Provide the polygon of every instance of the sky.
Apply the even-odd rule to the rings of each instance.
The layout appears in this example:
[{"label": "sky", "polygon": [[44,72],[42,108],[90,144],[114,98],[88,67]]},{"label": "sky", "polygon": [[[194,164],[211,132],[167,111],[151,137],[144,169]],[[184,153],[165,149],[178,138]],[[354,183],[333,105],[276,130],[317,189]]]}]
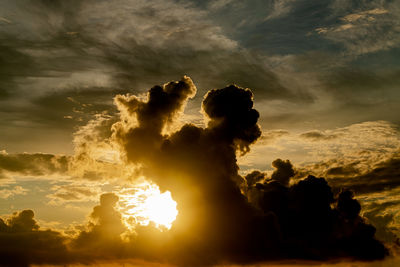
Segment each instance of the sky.
[{"label": "sky", "polygon": [[[210,1],[180,0],[85,0],[3,0],[0,4],[0,219],[0,265],[69,264],[160,264],[185,266],[271,264],[306,265],[311,261],[318,266],[355,264],[369,266],[398,266],[400,228],[400,2],[395,0],[262,0],[220,0]],[[174,215],[168,221],[158,216],[163,209]],[[160,203],[171,203],[158,210]]]}]

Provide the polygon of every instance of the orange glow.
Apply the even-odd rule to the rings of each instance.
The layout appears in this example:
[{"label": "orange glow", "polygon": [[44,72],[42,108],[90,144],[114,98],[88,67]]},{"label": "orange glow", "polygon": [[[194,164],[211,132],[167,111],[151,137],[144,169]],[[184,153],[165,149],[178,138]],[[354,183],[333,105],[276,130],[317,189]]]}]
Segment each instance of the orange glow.
[{"label": "orange glow", "polygon": [[124,189],[119,193],[121,212],[129,228],[133,228],[135,224],[147,225],[152,221],[161,230],[165,229],[170,229],[178,214],[177,203],[173,200],[169,191],[166,191],[162,193],[157,185],[146,181],[132,188]]}]

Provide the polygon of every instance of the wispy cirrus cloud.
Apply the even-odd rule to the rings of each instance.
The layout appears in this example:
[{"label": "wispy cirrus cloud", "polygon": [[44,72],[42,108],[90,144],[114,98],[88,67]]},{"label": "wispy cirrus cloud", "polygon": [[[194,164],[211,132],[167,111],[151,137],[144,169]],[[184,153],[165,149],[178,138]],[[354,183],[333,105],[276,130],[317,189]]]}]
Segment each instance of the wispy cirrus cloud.
[{"label": "wispy cirrus cloud", "polygon": [[397,47],[400,46],[398,18],[398,12],[399,7],[397,3],[386,1],[382,2],[376,1],[367,2],[362,4],[355,9],[356,13],[351,9],[344,9],[348,5],[339,6],[342,1],[336,1],[331,5],[336,15],[343,14],[340,18],[340,23],[325,27],[316,28],[315,31],[323,37],[336,43],[342,44],[346,48],[348,55],[358,55],[372,53]]}]

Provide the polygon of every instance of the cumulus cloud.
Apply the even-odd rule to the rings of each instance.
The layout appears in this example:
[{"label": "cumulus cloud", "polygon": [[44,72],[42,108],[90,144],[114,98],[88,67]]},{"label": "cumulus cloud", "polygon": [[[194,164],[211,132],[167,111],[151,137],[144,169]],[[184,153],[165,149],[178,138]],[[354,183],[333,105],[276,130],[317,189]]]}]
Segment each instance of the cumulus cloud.
[{"label": "cumulus cloud", "polygon": [[[69,237],[68,247],[63,244],[64,236],[52,231],[40,231],[31,211],[24,211],[13,216],[7,222],[1,221],[0,227],[6,232],[13,231],[35,233],[35,238],[43,233],[59,238],[51,244],[60,246],[57,261],[65,263],[69,261],[88,263],[92,261],[137,258],[181,265],[210,265],[222,263],[251,263],[272,260],[292,259],[323,260],[348,258],[363,260],[375,260],[384,258],[388,253],[387,248],[375,238],[375,228],[361,216],[361,206],[350,190],[344,189],[336,194],[326,180],[310,175],[299,181],[299,175],[289,160],[277,159],[271,163],[275,169],[270,176],[265,172],[255,170],[242,178],[236,157],[250,152],[250,147],[262,134],[258,121],[259,113],[254,109],[252,91],[233,85],[209,91],[204,97],[202,108],[207,123],[203,128],[188,123],[175,131],[168,128],[183,111],[188,101],[197,92],[191,78],[185,76],[179,81],[152,87],[146,96],[119,95],[114,98],[121,117],[111,126],[112,136],[107,142],[115,142],[120,149],[125,165],[137,165],[141,174],[159,185],[162,190],[169,190],[178,204],[179,213],[171,229],[164,232],[156,231],[153,225],[143,226],[135,225],[133,233],[125,224],[117,207],[119,198],[114,192],[100,195],[100,204],[94,207],[87,225],[74,237]],[[78,193],[83,196],[94,196],[97,191],[71,185],[56,187],[53,196],[66,200],[76,197]],[[52,256],[46,259],[33,257],[24,261],[28,263],[57,263]],[[76,135],[83,144],[100,141],[96,136]],[[102,125],[103,120],[99,118],[99,124],[94,123],[87,129],[96,129],[96,125]],[[71,256],[65,261],[66,254]]]},{"label": "cumulus cloud", "polygon": [[[123,98],[121,110],[121,122],[114,125],[114,136],[126,154],[128,162],[142,163],[143,173],[164,188],[170,190],[173,197],[178,202],[179,215],[171,231],[177,235],[177,244],[183,241],[186,247],[179,249],[185,251],[188,247],[210,255],[210,263],[226,260],[236,262],[258,259],[289,258],[304,258],[325,259],[343,256],[367,259],[384,257],[387,252],[383,245],[374,238],[374,227],[364,222],[357,212],[348,216],[346,208],[357,202],[352,196],[348,199],[341,195],[337,201],[325,179],[311,176],[289,187],[289,179],[295,175],[293,167],[289,161],[277,160],[273,162],[275,169],[270,179],[265,179],[265,174],[258,172],[250,173],[244,178],[239,175],[236,160],[236,153],[248,153],[251,145],[262,135],[257,122],[258,112],[253,109],[252,91],[232,85],[221,89],[211,90],[204,98],[202,109],[208,120],[206,128],[200,128],[190,124],[185,125],[179,130],[169,135],[162,135],[163,129],[173,111],[183,108],[179,89],[187,86],[172,83],[178,92],[173,102],[156,103],[152,98],[154,88],[149,91],[147,100],[141,100],[135,97]],[[244,187],[246,193],[254,195],[250,199],[256,203],[249,203],[241,192]],[[168,96],[168,89],[165,85],[156,89]],[[151,126],[141,121],[150,113]],[[157,110],[166,110],[165,116],[160,116]],[[125,118],[127,114],[137,119],[133,121]],[[330,206],[338,201],[337,209]],[[188,256],[187,264],[194,260]],[[353,245],[344,246],[347,242]]]},{"label": "cumulus cloud", "polygon": [[[336,199],[325,178],[317,178],[309,175],[307,178],[289,187],[275,181],[267,181],[254,187],[248,191],[251,195],[250,199],[261,209],[265,212],[271,212],[276,216],[279,223],[279,230],[281,235],[282,249],[287,258],[296,255],[306,255],[314,259],[323,259],[348,255],[366,260],[376,258],[382,258],[387,252],[383,245],[373,237],[375,233],[375,228],[358,215],[362,206],[354,199],[351,191],[343,191]],[[312,253],[316,248],[319,253]]]},{"label": "cumulus cloud", "polygon": [[81,255],[88,260],[94,260],[103,258],[115,257],[116,259],[118,254],[123,254],[122,245],[121,234],[125,231],[125,227],[121,220],[121,214],[114,208],[118,200],[118,196],[112,193],[105,193],[100,196],[100,205],[94,207],[92,212],[90,215],[90,221],[88,225],[88,229],[81,232],[73,242],[72,245],[72,250],[76,251],[77,255]]},{"label": "cumulus cloud", "polygon": [[285,160],[277,159],[276,160],[272,162],[272,165],[275,169],[271,176],[271,179],[280,183],[287,186],[289,183],[290,178],[294,176],[295,174],[294,168],[289,160]]},{"label": "cumulus cloud", "polygon": [[114,139],[124,146],[128,160],[133,161],[148,157],[156,152],[161,146],[163,139],[162,133],[166,126],[174,121],[174,119],[182,110],[188,98],[193,97],[196,89],[191,79],[185,76],[180,82],[171,82],[162,86],[154,86],[149,92],[147,102],[142,101],[135,96],[126,96],[120,95],[116,96],[115,101],[125,121],[118,122],[113,125],[113,131]]},{"label": "cumulus cloud", "polygon": [[65,243],[66,238],[57,232],[49,230],[44,231],[40,230],[38,225],[34,218],[34,214],[32,210],[25,210],[14,214],[6,221],[0,219],[0,264],[7,266],[28,266],[31,264],[62,264],[70,261]]},{"label": "cumulus cloud", "polygon": [[245,180],[246,180],[248,186],[250,187],[254,185],[259,182],[263,181],[265,179],[266,175],[266,174],[261,172],[257,170],[254,170],[245,176]]}]

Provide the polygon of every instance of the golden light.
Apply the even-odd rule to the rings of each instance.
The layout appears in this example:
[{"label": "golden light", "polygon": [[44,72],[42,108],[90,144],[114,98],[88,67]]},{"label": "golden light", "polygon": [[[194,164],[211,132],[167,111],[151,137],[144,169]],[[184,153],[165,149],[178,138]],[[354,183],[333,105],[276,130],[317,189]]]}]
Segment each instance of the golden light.
[{"label": "golden light", "polygon": [[128,227],[133,228],[135,224],[147,225],[152,222],[161,230],[165,229],[170,229],[178,214],[177,203],[173,200],[169,191],[161,192],[159,188],[156,184],[145,181],[142,183],[135,186],[136,187],[121,190],[119,194],[120,198],[119,204],[121,209],[121,212],[127,223]]}]

